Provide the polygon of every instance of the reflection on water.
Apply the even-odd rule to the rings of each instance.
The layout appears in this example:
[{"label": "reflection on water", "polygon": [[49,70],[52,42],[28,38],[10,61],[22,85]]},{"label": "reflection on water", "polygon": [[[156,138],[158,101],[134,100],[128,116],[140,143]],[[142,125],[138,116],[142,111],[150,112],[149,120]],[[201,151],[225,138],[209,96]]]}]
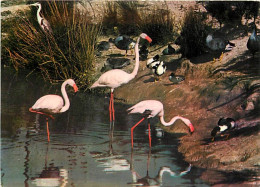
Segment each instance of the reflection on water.
[{"label": "reflection on water", "polygon": [[66,112],[55,116],[55,120],[50,120],[49,123],[51,142],[47,143],[46,132],[45,117],[35,115],[27,111],[38,97],[49,93],[60,94],[60,85],[54,86],[46,90],[38,80],[26,80],[17,78],[9,79],[4,74],[2,81],[2,90],[1,153],[1,182],[3,187],[26,186],[77,186],[81,187],[88,186],[106,186],[106,187],[138,185],[169,186],[209,186],[206,182],[202,181],[200,177],[204,170],[189,166],[183,159],[182,155],[177,151],[178,138],[174,135],[162,132],[162,130],[153,126],[152,132],[152,148],[149,150],[147,130],[145,125],[141,125],[135,132],[135,147],[133,151],[131,148],[131,142],[130,131],[131,125],[138,121],[138,116],[128,115],[126,113],[127,106],[115,103],[116,117],[115,124],[109,124],[108,103],[108,98],[94,96],[81,93],[74,95],[70,92],[68,93],[71,103],[70,109]]}]

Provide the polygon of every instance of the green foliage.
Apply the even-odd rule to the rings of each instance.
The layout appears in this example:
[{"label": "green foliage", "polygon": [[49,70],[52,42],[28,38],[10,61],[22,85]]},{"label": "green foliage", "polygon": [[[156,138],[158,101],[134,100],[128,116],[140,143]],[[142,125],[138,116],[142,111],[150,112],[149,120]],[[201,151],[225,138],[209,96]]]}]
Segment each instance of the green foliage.
[{"label": "green foliage", "polygon": [[179,43],[181,47],[180,50],[183,56],[188,57],[192,57],[200,55],[204,52],[205,47],[205,43],[207,31],[207,28],[206,19],[201,13],[197,12],[193,12],[195,11],[191,8],[185,15],[185,16],[181,33],[179,39]]},{"label": "green foliage", "polygon": [[80,12],[75,6],[75,1],[66,2],[64,1],[48,1],[43,3],[43,15],[49,22],[54,33],[45,33],[39,26],[37,22],[35,7],[32,7],[34,10],[30,16],[21,20],[18,24],[13,27],[5,44],[4,48],[9,54],[9,56],[13,65],[16,69],[23,68],[29,69],[33,72],[37,73],[41,73],[45,80],[52,82],[72,78],[76,80],[80,87],[88,87],[91,81],[92,74],[94,70],[94,59],[95,45],[100,32],[100,26],[92,24],[89,20],[87,12]]}]

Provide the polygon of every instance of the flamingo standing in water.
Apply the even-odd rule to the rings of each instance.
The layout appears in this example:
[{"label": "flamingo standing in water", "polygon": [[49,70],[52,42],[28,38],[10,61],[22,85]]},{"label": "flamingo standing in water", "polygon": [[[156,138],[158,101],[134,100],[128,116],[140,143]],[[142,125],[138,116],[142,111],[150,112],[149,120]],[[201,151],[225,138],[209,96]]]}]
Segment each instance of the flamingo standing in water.
[{"label": "flamingo standing in water", "polygon": [[[41,114],[47,116],[46,118],[47,132],[48,138],[48,142],[50,141],[49,134],[48,121],[48,117],[49,117],[53,119],[55,118],[51,115],[54,114],[56,114],[64,112],[68,110],[70,106],[70,102],[67,94],[65,88],[67,84],[73,87],[75,92],[79,91],[78,90],[78,88],[74,81],[75,80],[69,79],[64,82],[63,83],[61,87],[61,91],[63,98],[61,96],[57,95],[47,95],[43,96],[36,101],[34,105],[30,108],[29,109],[30,112],[35,112],[33,113]],[[65,105],[64,106],[64,101],[65,101]]]},{"label": "flamingo standing in water", "polygon": [[156,116],[157,114],[160,119],[161,123],[165,126],[169,126],[175,123],[175,121],[179,119],[183,121],[189,128],[190,132],[193,133],[194,129],[194,128],[190,120],[180,116],[176,116],[172,118],[169,122],[165,122],[164,117],[164,112],[163,105],[160,101],[154,100],[144,100],[131,107],[128,109],[126,110],[130,113],[128,114],[135,113],[140,113],[144,115],[146,117],[144,117],[131,128],[131,135],[132,149],[133,147],[133,131],[135,127],[141,123],[144,119],[148,118],[148,126],[149,142],[150,148],[151,146],[151,138],[150,125],[149,118],[152,118]]},{"label": "flamingo standing in water", "polygon": [[113,93],[114,89],[122,85],[127,83],[134,78],[137,74],[139,66],[139,50],[138,46],[140,38],[146,39],[150,44],[152,41],[152,40],[147,34],[143,33],[142,33],[137,40],[135,47],[135,57],[136,61],[134,69],[132,73],[130,73],[130,74],[124,71],[119,69],[115,69],[108,71],[101,75],[97,81],[90,87],[90,89],[98,87],[109,87],[111,91],[110,102],[109,106],[110,118],[110,122],[114,121],[115,120],[114,113],[114,104]]}]

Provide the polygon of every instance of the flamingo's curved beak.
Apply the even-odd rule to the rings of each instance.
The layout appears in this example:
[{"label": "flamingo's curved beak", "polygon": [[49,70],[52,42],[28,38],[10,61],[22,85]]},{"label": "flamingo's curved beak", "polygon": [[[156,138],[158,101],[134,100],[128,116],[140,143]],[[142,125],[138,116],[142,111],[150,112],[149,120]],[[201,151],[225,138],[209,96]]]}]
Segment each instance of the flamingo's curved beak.
[{"label": "flamingo's curved beak", "polygon": [[194,126],[191,124],[189,124],[190,132],[191,135],[194,131]]},{"label": "flamingo's curved beak", "polygon": [[76,84],[73,85],[74,91],[75,92],[79,91],[78,90],[78,88]]},{"label": "flamingo's curved beak", "polygon": [[152,41],[152,39],[148,36],[146,36],[145,38],[150,44]]}]

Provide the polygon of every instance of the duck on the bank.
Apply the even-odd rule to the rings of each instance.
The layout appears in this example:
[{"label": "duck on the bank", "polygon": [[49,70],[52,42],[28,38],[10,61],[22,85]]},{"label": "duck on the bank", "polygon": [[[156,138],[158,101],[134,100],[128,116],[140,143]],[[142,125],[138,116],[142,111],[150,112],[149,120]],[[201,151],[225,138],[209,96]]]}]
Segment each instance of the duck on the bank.
[{"label": "duck on the bank", "polygon": [[106,41],[101,41],[97,46],[98,51],[107,51],[110,47],[110,42]]},{"label": "duck on the bank", "polygon": [[169,46],[162,51],[163,55],[170,55],[175,53],[175,49],[169,44],[167,45]]},{"label": "duck on the bank", "polygon": [[219,37],[215,37],[211,34],[209,34],[206,39],[206,44],[208,48],[214,51],[228,51],[232,50],[233,47],[235,47],[235,44],[223,38]]},{"label": "duck on the bank", "polygon": [[259,51],[260,51],[260,35],[257,35],[257,29],[255,23],[253,26],[253,31],[249,38],[247,43],[247,47],[252,54],[254,59],[254,54]]},{"label": "duck on the bank", "polygon": [[129,65],[130,63],[130,59],[126,58],[108,58],[106,61],[106,62],[103,67],[102,66],[101,72],[103,72],[113,69],[121,69]]},{"label": "duck on the bank", "polygon": [[160,61],[158,65],[157,63],[157,65],[153,67],[153,70],[154,74],[159,78],[156,78],[160,80],[160,78],[159,77],[163,75],[166,71],[166,67],[164,63],[162,62],[164,61]]},{"label": "duck on the bank", "polygon": [[148,67],[146,68],[153,69],[153,67],[160,63],[159,59],[159,55],[158,54],[153,57],[148,59],[146,64],[147,66]]},{"label": "duck on the bank", "polygon": [[113,42],[118,49],[124,50],[126,51],[126,55],[125,56],[127,55],[127,51],[131,49],[134,49],[135,43],[133,39],[132,39],[128,36],[120,36],[116,37],[113,41],[113,39],[109,39],[110,42]]},{"label": "duck on the bank", "polygon": [[[237,126],[234,119],[232,118],[220,118],[218,122],[218,126],[216,126],[211,132],[212,140],[213,142],[217,134],[218,133],[222,135],[233,129]],[[227,134],[226,139],[229,137],[229,134]]]},{"label": "duck on the bank", "polygon": [[169,77],[169,80],[175,84],[177,84],[185,80],[185,77],[181,75],[176,75],[173,73],[171,73]]}]

